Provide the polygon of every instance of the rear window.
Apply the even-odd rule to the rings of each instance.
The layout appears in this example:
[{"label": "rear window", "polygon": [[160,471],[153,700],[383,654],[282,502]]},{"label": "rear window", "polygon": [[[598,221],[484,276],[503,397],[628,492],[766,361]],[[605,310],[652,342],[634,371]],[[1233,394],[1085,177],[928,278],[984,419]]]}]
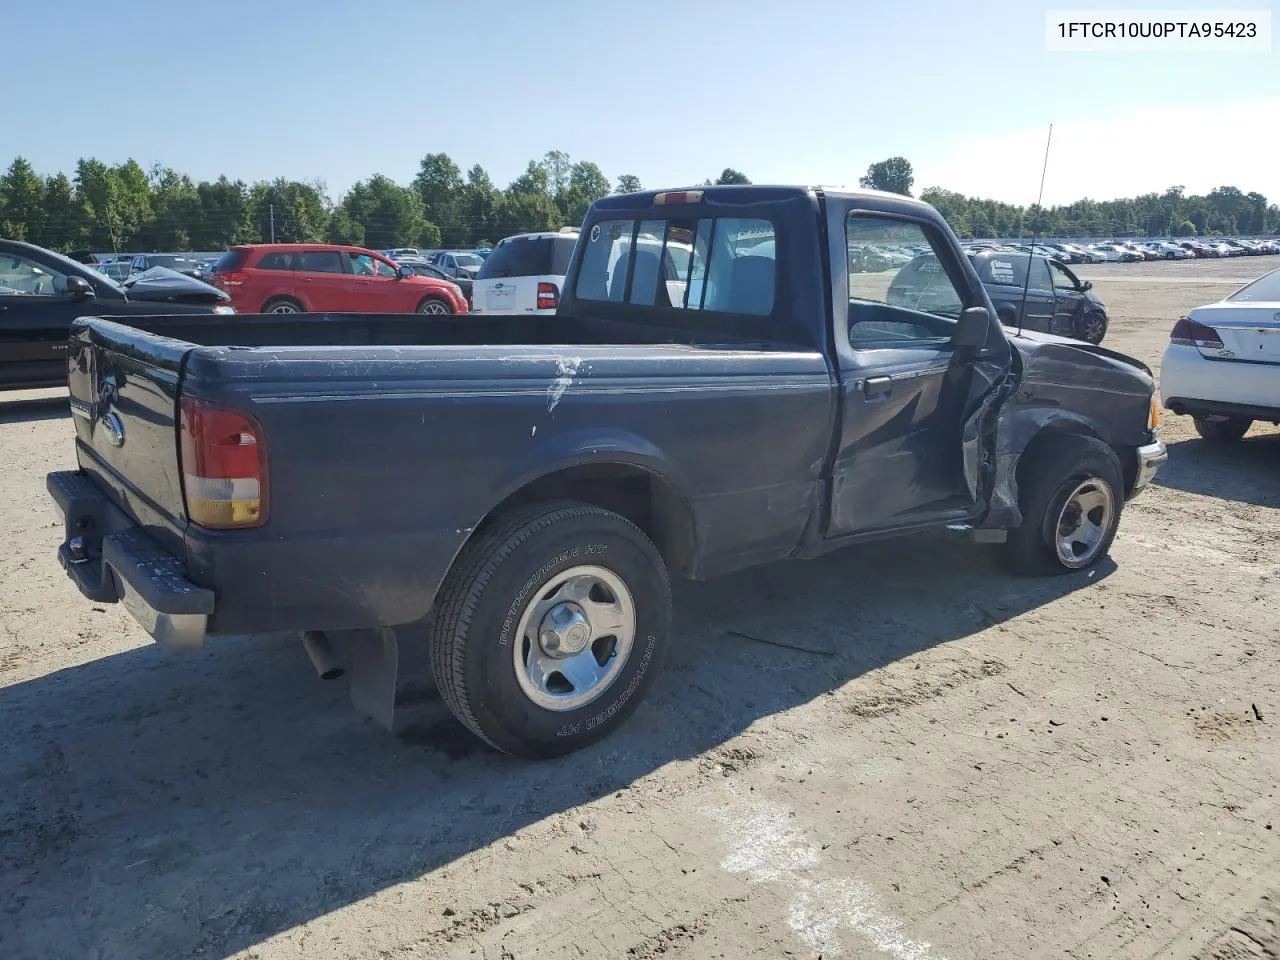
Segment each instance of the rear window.
[{"label": "rear window", "polygon": [[993,254],[995,255],[973,256],[970,259],[981,281],[985,284],[1021,287],[1027,282],[1027,255],[1007,255]]},{"label": "rear window", "polygon": [[268,252],[263,254],[257,265],[257,269],[287,271],[292,270],[292,254],[283,252]]},{"label": "rear window", "polygon": [[576,284],[576,296],[582,300],[621,302],[662,308],[696,310],[765,316],[773,312],[776,282],[775,226],[769,220],[749,218],[610,220],[595,223],[579,242],[586,244]]},{"label": "rear window", "polygon": [[477,279],[501,278],[552,275],[563,275],[566,270],[554,270],[556,238],[515,237],[502,241],[484,261],[477,275]]},{"label": "rear window", "polygon": [[1280,270],[1276,270],[1254,281],[1236,292],[1226,299],[1231,302],[1280,302]]},{"label": "rear window", "polygon": [[552,265],[551,274],[562,276],[567,274],[571,258],[576,245],[577,235],[567,236],[557,237],[552,240]]},{"label": "rear window", "polygon": [[246,252],[242,250],[229,250],[218,257],[214,265],[213,270],[217,272],[230,272],[236,270],[241,267],[246,258]]}]

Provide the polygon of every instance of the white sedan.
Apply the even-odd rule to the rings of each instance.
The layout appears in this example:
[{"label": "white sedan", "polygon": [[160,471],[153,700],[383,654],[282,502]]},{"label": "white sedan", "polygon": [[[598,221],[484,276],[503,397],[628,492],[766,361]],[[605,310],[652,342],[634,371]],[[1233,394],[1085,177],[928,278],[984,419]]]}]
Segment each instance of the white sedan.
[{"label": "white sedan", "polygon": [[1175,414],[1192,416],[1198,433],[1208,441],[1234,441],[1242,438],[1255,420],[1280,424],[1280,269],[1251,282],[1221,302],[1195,308],[1174,326],[1162,362],[1160,384],[1163,406]]}]

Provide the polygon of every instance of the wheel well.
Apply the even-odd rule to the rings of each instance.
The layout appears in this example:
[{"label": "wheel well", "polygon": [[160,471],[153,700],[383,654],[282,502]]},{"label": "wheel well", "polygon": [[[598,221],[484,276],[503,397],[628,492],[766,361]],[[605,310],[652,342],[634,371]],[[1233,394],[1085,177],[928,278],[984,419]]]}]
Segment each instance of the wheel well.
[{"label": "wheel well", "polygon": [[684,577],[693,577],[696,571],[696,539],[693,515],[689,504],[663,477],[633,464],[600,463],[571,467],[535,480],[506,498],[486,518],[485,525],[511,508],[540,501],[570,499],[592,504],[619,514],[638,526],[653,542],[671,571]]},{"label": "wheel well", "polygon": [[[1069,437],[1085,437],[1107,443],[1104,439],[1086,425],[1076,421],[1064,420],[1050,423],[1043,427],[1025,446],[1019,458],[1017,468],[1018,480],[1021,484],[1024,469],[1047,449]],[[1126,490],[1131,489],[1137,475],[1137,458],[1133,447],[1118,447],[1108,444],[1117,455],[1123,472]]]},{"label": "wheel well", "polygon": [[305,307],[300,300],[294,296],[284,295],[274,295],[267,298],[263,305],[263,309],[276,302],[286,301],[297,305],[301,311]]}]

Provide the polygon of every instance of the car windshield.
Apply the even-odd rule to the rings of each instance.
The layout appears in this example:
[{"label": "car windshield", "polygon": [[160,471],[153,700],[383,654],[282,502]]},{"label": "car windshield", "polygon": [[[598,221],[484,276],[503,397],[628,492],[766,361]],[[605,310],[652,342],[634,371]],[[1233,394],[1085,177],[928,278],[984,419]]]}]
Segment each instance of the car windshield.
[{"label": "car windshield", "polygon": [[153,266],[160,266],[175,270],[191,268],[193,265],[191,261],[184,257],[172,255],[151,255],[147,258]]},{"label": "car windshield", "polygon": [[1254,281],[1237,291],[1228,298],[1228,302],[1257,302],[1280,303],[1280,270],[1276,270]]},{"label": "car windshield", "polygon": [[455,260],[459,266],[470,268],[478,268],[483,265],[483,259],[477,255],[468,253],[459,253],[453,255]]}]

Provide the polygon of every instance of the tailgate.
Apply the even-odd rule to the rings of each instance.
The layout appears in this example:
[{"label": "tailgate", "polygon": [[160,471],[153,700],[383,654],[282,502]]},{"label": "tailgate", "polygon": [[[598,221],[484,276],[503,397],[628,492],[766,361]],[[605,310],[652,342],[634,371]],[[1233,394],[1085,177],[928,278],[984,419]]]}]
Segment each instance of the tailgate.
[{"label": "tailgate", "polygon": [[181,480],[176,423],[179,375],[185,356],[195,345],[98,318],[82,318],[73,325],[68,357],[68,382],[76,434],[77,459],[81,469],[122,509],[140,523],[160,543],[182,556],[182,536],[186,521]]}]

